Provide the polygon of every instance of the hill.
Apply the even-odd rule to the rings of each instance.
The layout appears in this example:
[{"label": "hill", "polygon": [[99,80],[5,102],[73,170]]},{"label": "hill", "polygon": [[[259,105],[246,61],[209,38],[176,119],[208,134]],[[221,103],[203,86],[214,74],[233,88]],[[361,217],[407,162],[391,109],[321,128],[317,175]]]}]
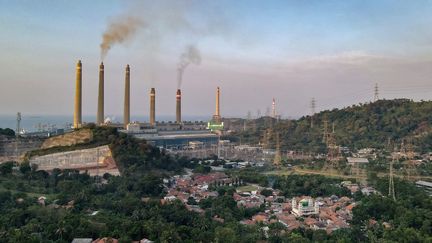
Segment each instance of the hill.
[{"label": "hill", "polygon": [[91,132],[90,139],[80,139],[72,143],[70,138],[75,136],[75,135],[54,137],[53,142],[49,144],[58,146],[49,146],[36,150],[31,151],[26,154],[27,160],[35,156],[42,156],[57,153],[68,152],[82,150],[87,150],[107,145],[110,149],[116,164],[122,174],[130,175],[133,174],[139,175],[146,174],[151,171],[159,171],[161,172],[172,171],[180,172],[184,166],[184,163],[189,162],[182,159],[176,159],[155,147],[150,145],[144,140],[136,139],[126,134],[118,132],[116,128],[108,127],[99,127],[91,124],[73,133],[81,134]]},{"label": "hill", "polygon": [[[424,101],[416,102],[406,99],[397,99],[393,100],[379,100],[375,102],[355,105],[341,109],[325,110],[312,116],[305,116],[297,120],[283,120],[277,121],[268,117],[246,122],[248,129],[245,131],[237,131],[232,136],[239,138],[242,142],[255,144],[259,142],[266,144],[270,147],[275,147],[275,131],[279,132],[281,140],[281,146],[283,149],[312,151],[315,152],[326,152],[326,147],[323,141],[324,121],[328,120],[328,131],[331,132],[333,125],[336,142],[339,145],[348,147],[352,149],[358,148],[371,147],[382,148],[386,146],[388,139],[399,143],[403,140],[413,144],[415,150],[424,152],[432,150],[432,115],[432,101]],[[311,129],[311,119],[313,119],[314,126]]]}]

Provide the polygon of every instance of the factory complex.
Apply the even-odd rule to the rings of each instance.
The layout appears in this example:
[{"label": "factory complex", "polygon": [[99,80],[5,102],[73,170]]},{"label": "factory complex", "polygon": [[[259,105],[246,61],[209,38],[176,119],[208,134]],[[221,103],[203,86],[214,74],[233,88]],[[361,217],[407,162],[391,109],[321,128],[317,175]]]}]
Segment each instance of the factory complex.
[{"label": "factory complex", "polygon": [[[130,121],[130,66],[126,65],[125,75],[123,123],[113,123],[104,120],[104,65],[102,62],[99,67],[99,80],[96,125],[103,126],[113,126],[119,128],[120,132],[126,133],[140,139],[144,139],[156,146],[171,149],[181,148],[182,149],[199,144],[202,147],[209,147],[217,144],[224,127],[220,114],[220,87],[216,88],[216,105],[215,112],[211,120],[208,122],[197,121],[193,122],[183,122],[181,112],[181,89],[177,89],[175,101],[176,113],[176,118],[175,122],[156,121],[156,92],[155,88],[150,88],[150,99],[149,118],[149,123]],[[76,78],[73,127],[74,129],[81,128],[84,124],[82,120],[82,64],[79,60],[76,67]]]}]

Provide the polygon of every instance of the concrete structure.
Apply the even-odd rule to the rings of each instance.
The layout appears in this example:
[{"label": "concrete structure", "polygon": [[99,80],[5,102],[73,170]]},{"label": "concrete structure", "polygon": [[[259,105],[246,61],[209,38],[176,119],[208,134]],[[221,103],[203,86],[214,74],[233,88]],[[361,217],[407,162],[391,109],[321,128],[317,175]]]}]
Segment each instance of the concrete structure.
[{"label": "concrete structure", "polygon": [[196,141],[203,142],[204,146],[216,145],[218,141],[217,135],[210,132],[206,127],[206,123],[202,122],[185,122],[181,124],[169,122],[155,122],[155,126],[150,126],[149,124],[141,123],[131,123],[128,125],[126,130],[120,130],[120,131],[131,135],[137,138],[146,140],[153,145],[168,148],[180,148],[189,146],[189,142]]},{"label": "concrete structure", "polygon": [[151,88],[150,95],[150,125],[153,126],[155,125],[155,120],[156,122],[155,117],[155,88]]},{"label": "concrete structure", "polygon": [[348,164],[352,165],[365,164],[369,163],[369,160],[366,158],[361,158],[347,157],[347,160]]},{"label": "concrete structure", "polygon": [[18,138],[14,137],[7,137],[0,135],[0,163],[11,161],[15,161],[20,162],[23,160],[24,156],[27,152],[32,150],[39,149],[44,140],[38,137],[32,138],[22,137]]},{"label": "concrete structure", "polygon": [[123,121],[124,127],[125,129],[130,122],[130,69],[129,65],[126,66],[125,81],[125,87],[124,106],[124,117]]},{"label": "concrete structure", "polygon": [[181,119],[181,90],[179,89],[177,89],[176,98],[176,123],[180,124],[182,120]]},{"label": "concrete structure", "polygon": [[99,125],[100,125],[104,123],[104,66],[103,62],[102,62],[99,67],[99,78],[98,97],[97,117],[96,124]]},{"label": "concrete structure", "polygon": [[432,194],[432,182],[423,181],[419,180],[420,181],[416,181],[415,183],[417,187],[424,188],[431,196]]},{"label": "concrete structure", "polygon": [[93,241],[93,239],[91,238],[74,238],[72,241],[72,243],[92,243]]},{"label": "concrete structure", "polygon": [[29,159],[31,165],[35,164],[39,170],[51,171],[56,168],[63,169],[75,169],[83,172],[87,171],[91,175],[99,175],[101,176],[105,173],[109,173],[115,175],[119,175],[120,173],[113,158],[110,148],[106,145],[94,148],[70,151],[55,153],[50,154],[41,156],[35,156]]},{"label": "concrete structure", "polygon": [[221,122],[220,109],[220,89],[221,88],[217,87],[216,94],[216,104],[215,115],[214,113],[213,119],[216,123],[220,123]]},{"label": "concrete structure", "polygon": [[305,198],[301,199],[298,203],[296,198],[293,198],[292,201],[292,213],[297,216],[299,217],[303,216],[314,215],[319,214],[319,206],[317,202],[314,203],[312,198]]},{"label": "concrete structure", "polygon": [[224,130],[224,124],[222,121],[220,114],[220,89],[221,88],[217,87],[216,94],[216,106],[215,113],[213,116],[211,121],[209,121],[207,127],[212,131],[217,132],[221,135],[221,131]]},{"label": "concrete structure", "polygon": [[74,110],[74,120],[73,127],[76,128],[80,128],[82,124],[82,65],[81,60],[79,60],[76,67],[76,88]]}]

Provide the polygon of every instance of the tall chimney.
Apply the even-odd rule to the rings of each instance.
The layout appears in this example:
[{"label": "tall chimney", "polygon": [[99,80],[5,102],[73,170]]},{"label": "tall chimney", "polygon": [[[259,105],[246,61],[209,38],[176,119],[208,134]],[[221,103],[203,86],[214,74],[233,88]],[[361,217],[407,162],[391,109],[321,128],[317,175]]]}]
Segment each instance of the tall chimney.
[{"label": "tall chimney", "polygon": [[179,125],[181,122],[181,90],[179,89],[177,89],[176,98],[176,121]]},{"label": "tall chimney", "polygon": [[217,87],[216,96],[216,108],[215,115],[218,117],[220,117],[220,89],[221,88]]},{"label": "tall chimney", "polygon": [[150,125],[154,126],[155,124],[155,88],[151,88],[150,95]]},{"label": "tall chimney", "polygon": [[220,123],[221,119],[220,114],[220,89],[221,88],[217,87],[216,94],[216,106],[215,113],[213,117],[213,120],[218,123]]},{"label": "tall chimney", "polygon": [[98,99],[97,120],[97,125],[100,125],[104,123],[104,65],[102,61],[99,68],[99,80]]},{"label": "tall chimney", "polygon": [[81,60],[79,60],[76,67],[76,91],[75,95],[74,114],[74,128],[80,128],[82,124],[82,65]]},{"label": "tall chimney", "polygon": [[126,66],[125,83],[125,87],[124,106],[124,128],[127,128],[127,126],[130,122],[130,69],[129,65]]}]

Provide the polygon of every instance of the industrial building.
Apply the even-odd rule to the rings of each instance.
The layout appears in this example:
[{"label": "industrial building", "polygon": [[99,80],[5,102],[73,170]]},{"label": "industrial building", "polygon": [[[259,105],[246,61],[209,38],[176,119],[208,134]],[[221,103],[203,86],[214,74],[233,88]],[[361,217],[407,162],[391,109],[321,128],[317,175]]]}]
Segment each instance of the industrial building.
[{"label": "industrial building", "polygon": [[319,212],[319,206],[317,202],[314,203],[312,198],[305,198],[301,199],[298,203],[296,198],[292,198],[292,213],[297,216],[302,217],[300,216],[317,215]]},{"label": "industrial building", "polygon": [[[181,97],[182,93],[180,89],[176,90],[175,106],[176,118],[175,122],[161,122],[157,121],[156,104],[156,92],[155,88],[151,88],[150,93],[150,105],[149,109],[150,119],[149,123],[133,122],[130,121],[130,78],[131,73],[130,66],[127,65],[125,71],[124,100],[123,123],[119,124],[108,123],[104,121],[104,74],[105,68],[102,62],[99,67],[99,82],[96,124],[117,127],[120,132],[126,133],[140,139],[144,139],[156,146],[167,148],[183,148],[191,143],[194,144],[202,144],[202,147],[208,147],[212,145],[218,144],[219,136],[222,132],[223,128],[223,124],[220,113],[220,87],[216,88],[216,109],[211,121],[207,123],[202,121],[188,122],[183,122],[181,112]],[[82,127],[82,63],[78,61],[76,69],[76,84],[75,103],[73,127],[78,128]]]}]

